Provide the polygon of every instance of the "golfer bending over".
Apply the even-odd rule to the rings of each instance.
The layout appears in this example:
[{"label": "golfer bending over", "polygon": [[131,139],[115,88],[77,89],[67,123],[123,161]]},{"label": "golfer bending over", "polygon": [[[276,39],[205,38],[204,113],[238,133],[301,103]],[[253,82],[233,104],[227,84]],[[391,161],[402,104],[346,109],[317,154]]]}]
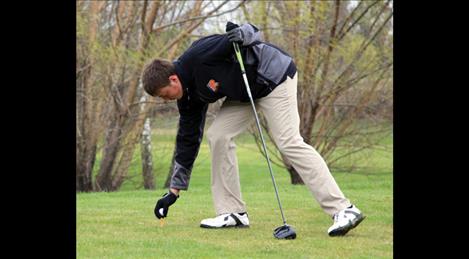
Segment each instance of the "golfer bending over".
[{"label": "golfer bending over", "polygon": [[334,224],[327,230],[330,236],[344,235],[359,224],[364,218],[360,210],[345,197],[332,176],[324,160],[314,148],[304,142],[299,131],[300,122],[297,105],[297,70],[295,64],[289,55],[274,45],[260,41],[260,32],[254,25],[246,24],[241,26],[228,22],[226,26],[227,34],[217,34],[205,37],[196,41],[174,62],[158,59],[153,60],[144,70],[142,77],[143,87],[148,94],[168,100],[176,100],[180,116],[177,138],[175,160],[169,191],[157,202],[154,212],[157,218],[166,218],[170,206],[178,199],[180,190],[188,190],[192,167],[197,156],[202,139],[208,103],[212,103],[221,98],[227,97],[207,133],[212,158],[211,179],[212,194],[216,217],[202,220],[200,226],[208,228],[243,227],[250,226],[245,203],[242,199],[234,138],[245,130],[254,119],[252,108],[243,81],[240,66],[235,57],[233,42],[239,43],[250,88],[258,110],[262,110],[276,145],[283,156],[289,160],[324,211],[333,218]]}]

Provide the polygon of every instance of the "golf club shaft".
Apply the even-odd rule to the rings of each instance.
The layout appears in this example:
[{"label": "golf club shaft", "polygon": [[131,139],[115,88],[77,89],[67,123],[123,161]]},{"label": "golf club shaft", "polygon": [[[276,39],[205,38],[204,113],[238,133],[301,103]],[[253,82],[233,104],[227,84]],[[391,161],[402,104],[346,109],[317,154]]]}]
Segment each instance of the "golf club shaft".
[{"label": "golf club shaft", "polygon": [[254,114],[257,126],[263,147],[264,152],[266,156],[266,159],[268,164],[269,170],[274,188],[276,196],[280,210],[284,225],[286,224],[286,221],[281,204],[275,179],[274,177],[272,168],[266,146],[259,120],[253,99],[251,93],[245,70],[238,44],[234,42],[233,44],[235,49],[236,54],[238,61],[240,64],[242,74],[246,88]]}]

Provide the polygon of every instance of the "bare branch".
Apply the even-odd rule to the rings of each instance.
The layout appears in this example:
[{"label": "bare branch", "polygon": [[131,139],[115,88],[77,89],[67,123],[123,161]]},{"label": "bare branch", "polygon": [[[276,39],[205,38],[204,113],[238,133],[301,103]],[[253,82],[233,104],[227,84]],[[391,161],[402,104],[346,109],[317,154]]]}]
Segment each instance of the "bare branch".
[{"label": "bare branch", "polygon": [[[355,7],[349,15],[343,22],[341,27],[338,31],[339,33],[337,34],[341,35],[343,32],[343,30],[346,25],[353,16],[358,9],[360,8],[363,3],[363,1],[359,1],[358,5]],[[340,39],[341,39],[340,35],[339,38]]]},{"label": "bare branch", "polygon": [[201,19],[204,20],[208,18],[210,18],[220,16],[234,11],[237,9],[246,2],[248,1],[246,0],[243,1],[235,7],[231,9],[224,12],[218,13],[220,14],[211,15],[211,13],[212,13],[220,8],[224,5],[230,1],[225,1],[216,8],[210,12],[209,13],[208,15],[203,15],[195,17],[189,18],[171,23],[164,25],[158,27],[153,30],[156,32],[157,32],[165,28],[175,25],[185,23],[190,21],[199,20]]},{"label": "bare branch", "polygon": [[338,39],[340,40],[356,25],[364,16],[369,10],[370,8],[379,2],[381,2],[378,0],[368,6],[367,7],[355,21],[348,27],[346,31],[339,35]]},{"label": "bare branch", "polygon": [[146,13],[148,2],[148,0],[144,0],[143,8],[142,9],[142,13],[140,21],[141,25],[141,30],[144,31],[145,31],[145,25]]},{"label": "bare branch", "polygon": [[[196,23],[191,25],[187,29],[183,31],[170,42],[159,51],[156,56],[160,56],[165,52],[176,44],[185,37],[202,23],[205,19],[202,19]],[[230,1],[226,0],[228,1],[225,1],[213,10],[209,12],[206,16],[207,17],[208,17],[213,13],[217,11],[224,5],[228,3]],[[243,4],[244,2],[241,3],[241,4],[236,7],[236,8]]]}]

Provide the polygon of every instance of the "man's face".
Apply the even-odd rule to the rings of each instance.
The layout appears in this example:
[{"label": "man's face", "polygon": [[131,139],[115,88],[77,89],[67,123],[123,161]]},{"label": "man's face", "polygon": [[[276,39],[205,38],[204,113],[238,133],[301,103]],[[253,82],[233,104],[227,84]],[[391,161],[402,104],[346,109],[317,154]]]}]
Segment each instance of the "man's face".
[{"label": "man's face", "polygon": [[158,96],[162,98],[167,101],[170,100],[181,99],[183,95],[183,91],[181,83],[178,78],[177,75],[172,75],[169,77],[170,83],[169,85],[159,89],[156,94],[156,96]]}]

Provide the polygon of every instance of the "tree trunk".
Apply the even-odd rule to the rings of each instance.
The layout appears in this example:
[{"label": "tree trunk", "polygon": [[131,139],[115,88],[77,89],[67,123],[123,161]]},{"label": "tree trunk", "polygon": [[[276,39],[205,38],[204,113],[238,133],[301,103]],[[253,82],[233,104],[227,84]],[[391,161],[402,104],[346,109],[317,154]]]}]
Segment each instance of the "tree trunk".
[{"label": "tree trunk", "polygon": [[143,181],[144,189],[155,189],[153,170],[151,147],[151,131],[150,118],[145,118],[144,128],[142,133],[141,146],[141,157],[142,165]]},{"label": "tree trunk", "polygon": [[[149,105],[145,105],[145,103],[142,103],[138,111],[131,112],[131,115],[127,118],[128,122],[126,124],[128,129],[125,138],[121,141],[123,146],[121,153],[120,159],[118,160],[115,172],[113,176],[113,190],[117,190],[120,188],[126,177],[134,154],[137,143],[138,143],[144,129],[144,124],[146,120]],[[145,93],[140,100],[146,100]],[[143,92],[143,87],[140,82],[139,87]]]},{"label": "tree trunk", "polygon": [[[94,122],[95,118],[94,111],[97,104],[93,102],[92,93],[93,80],[92,76],[93,58],[91,56],[82,60],[85,68],[77,80],[77,122],[76,143],[77,147],[76,152],[76,191],[83,191],[87,192],[93,190],[92,181],[92,172],[95,160],[97,145],[97,134]],[[92,45],[95,41],[98,27],[98,13],[104,3],[96,2],[92,2],[90,6],[89,17],[88,37],[87,38],[88,43],[87,50],[92,53],[93,52]]]},{"label": "tree trunk", "polygon": [[300,176],[293,167],[287,167],[287,169],[290,174],[291,180],[291,184],[296,185],[304,185],[304,183],[301,177]]},{"label": "tree trunk", "polygon": [[106,134],[105,145],[103,153],[103,159],[102,159],[99,172],[96,178],[96,189],[99,191],[112,191],[112,174],[115,162],[117,155],[119,149],[120,143],[119,139],[121,135],[121,131],[120,123],[118,118],[113,118],[115,119],[111,119],[111,122]]},{"label": "tree trunk", "polygon": [[76,168],[76,191],[87,192],[91,191],[93,190],[92,181],[92,170],[94,165],[95,159],[96,150],[96,146],[94,146],[94,149],[90,151],[92,152],[87,152],[87,156],[81,156],[77,159]]}]

